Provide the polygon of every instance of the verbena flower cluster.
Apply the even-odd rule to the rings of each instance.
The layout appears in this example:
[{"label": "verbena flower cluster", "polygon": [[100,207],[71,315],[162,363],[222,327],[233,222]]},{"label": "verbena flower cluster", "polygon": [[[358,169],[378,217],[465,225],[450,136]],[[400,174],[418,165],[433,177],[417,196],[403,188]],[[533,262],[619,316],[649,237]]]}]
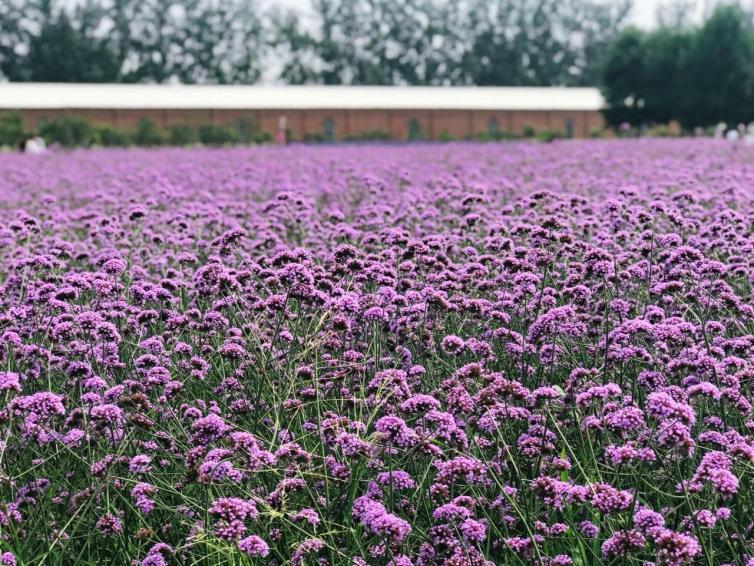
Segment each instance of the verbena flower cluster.
[{"label": "verbena flower cluster", "polygon": [[208,150],[83,151],[45,156],[0,155],[0,564],[221,564],[429,566],[652,564],[754,564],[754,151],[707,140],[636,140],[492,145],[470,144]]}]

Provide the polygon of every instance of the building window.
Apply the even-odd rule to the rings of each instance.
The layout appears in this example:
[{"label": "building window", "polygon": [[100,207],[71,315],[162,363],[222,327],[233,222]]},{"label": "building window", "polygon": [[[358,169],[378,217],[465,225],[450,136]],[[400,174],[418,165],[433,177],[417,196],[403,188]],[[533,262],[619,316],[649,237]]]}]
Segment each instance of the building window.
[{"label": "building window", "polygon": [[493,117],[488,120],[488,133],[492,139],[497,139],[500,135],[500,129],[499,124],[497,118]]},{"label": "building window", "polygon": [[570,117],[565,120],[565,137],[568,138],[572,138],[574,134],[574,118]]},{"label": "building window", "polygon": [[334,126],[334,121],[331,117],[327,117],[324,119],[323,130],[323,141],[330,142],[334,141],[335,137]]},{"label": "building window", "polygon": [[422,138],[421,126],[417,118],[413,117],[408,121],[408,140],[418,140]]}]

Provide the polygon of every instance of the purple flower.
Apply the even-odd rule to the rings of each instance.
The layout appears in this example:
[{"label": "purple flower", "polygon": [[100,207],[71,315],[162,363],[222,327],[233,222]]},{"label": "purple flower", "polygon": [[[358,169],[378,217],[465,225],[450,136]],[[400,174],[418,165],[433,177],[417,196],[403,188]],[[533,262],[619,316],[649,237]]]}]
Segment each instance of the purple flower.
[{"label": "purple flower", "polygon": [[486,537],[486,525],[483,523],[474,519],[468,518],[462,522],[459,528],[465,540],[472,543],[482,543]]},{"label": "purple flower", "polygon": [[245,521],[258,518],[258,512],[256,506],[253,501],[246,500],[234,497],[216,499],[212,504],[207,512],[216,519],[214,532],[217,537],[223,539],[239,539],[246,531]]},{"label": "purple flower", "polygon": [[6,391],[21,392],[21,387],[18,374],[11,372],[0,372],[0,391]]},{"label": "purple flower", "polygon": [[647,542],[645,537],[639,532],[635,530],[624,531],[617,531],[602,544],[601,548],[601,552],[604,557],[626,556],[632,552],[640,550],[644,548]]},{"label": "purple flower", "polygon": [[105,514],[99,518],[96,524],[97,529],[102,533],[106,535],[111,535],[121,533],[123,530],[122,524],[118,518],[111,514]]},{"label": "purple flower", "polygon": [[456,355],[461,353],[465,347],[465,343],[464,340],[457,336],[453,335],[448,335],[443,338],[441,344],[442,350],[446,353],[452,355]]},{"label": "purple flower", "polygon": [[394,541],[399,542],[403,540],[412,530],[408,522],[387,511],[382,504],[363,495],[355,500],[353,506],[353,516],[369,531],[376,535],[386,537]]},{"label": "purple flower", "polygon": [[151,469],[151,459],[149,456],[142,454],[135,456],[130,460],[128,468],[130,473],[148,473]]},{"label": "purple flower", "polygon": [[238,547],[240,551],[254,558],[263,558],[267,556],[270,550],[269,547],[265,541],[256,535],[251,535],[238,541]]}]

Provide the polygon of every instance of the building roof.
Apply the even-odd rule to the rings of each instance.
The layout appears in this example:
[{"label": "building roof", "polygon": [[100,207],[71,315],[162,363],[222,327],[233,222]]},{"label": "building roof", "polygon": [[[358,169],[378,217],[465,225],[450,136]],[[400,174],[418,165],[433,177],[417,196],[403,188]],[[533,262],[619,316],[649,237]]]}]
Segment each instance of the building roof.
[{"label": "building roof", "polygon": [[0,83],[0,108],[5,109],[291,109],[388,109],[529,110],[597,111],[603,107],[604,101],[597,88],[536,87],[464,87],[296,86],[174,85],[129,84],[27,83]]}]

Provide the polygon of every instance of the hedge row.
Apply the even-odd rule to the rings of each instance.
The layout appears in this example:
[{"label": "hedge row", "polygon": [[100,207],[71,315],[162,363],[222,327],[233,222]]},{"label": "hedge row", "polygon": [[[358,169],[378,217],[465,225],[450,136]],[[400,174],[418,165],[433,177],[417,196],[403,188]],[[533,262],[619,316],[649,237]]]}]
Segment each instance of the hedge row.
[{"label": "hedge row", "polygon": [[134,145],[147,147],[165,145],[183,146],[198,143],[209,145],[219,145],[261,143],[269,142],[273,139],[268,133],[257,131],[249,120],[238,120],[234,125],[223,125],[205,124],[195,127],[184,124],[174,125],[166,129],[161,129],[151,120],[143,118],[131,129],[94,125],[83,119],[74,117],[64,117],[41,121],[35,131],[30,131],[25,128],[20,114],[12,111],[0,115],[0,146],[18,146],[20,142],[35,135],[43,137],[48,144],[56,143],[65,147],[118,146],[124,147]]},{"label": "hedge row", "polygon": [[[254,143],[259,144],[271,142],[273,138],[269,133],[259,131],[251,120],[239,119],[232,125],[203,124],[196,127],[185,124],[174,125],[166,129],[161,129],[151,120],[142,117],[134,128],[129,129],[94,125],[83,119],[75,117],[64,117],[41,121],[35,132],[25,129],[21,115],[16,112],[0,113],[0,146],[18,146],[20,142],[36,135],[43,137],[48,144],[57,143],[64,147],[83,147],[100,146],[117,147],[138,146],[151,147],[164,145],[186,146],[198,143],[213,146]],[[541,141],[550,141],[563,137],[562,133],[555,131],[536,131],[528,126],[520,135],[498,130],[482,132],[463,139],[487,142],[520,139],[535,139]],[[380,129],[347,136],[343,141],[349,142],[372,141],[386,141],[391,139],[390,134]],[[308,143],[322,143],[327,141],[322,134],[307,133],[298,141],[289,130],[287,140]],[[457,139],[444,130],[438,137],[438,141],[449,142]],[[408,140],[418,141],[426,139],[421,131],[417,130],[409,135]],[[599,136],[602,132],[594,132],[591,137]]]}]

